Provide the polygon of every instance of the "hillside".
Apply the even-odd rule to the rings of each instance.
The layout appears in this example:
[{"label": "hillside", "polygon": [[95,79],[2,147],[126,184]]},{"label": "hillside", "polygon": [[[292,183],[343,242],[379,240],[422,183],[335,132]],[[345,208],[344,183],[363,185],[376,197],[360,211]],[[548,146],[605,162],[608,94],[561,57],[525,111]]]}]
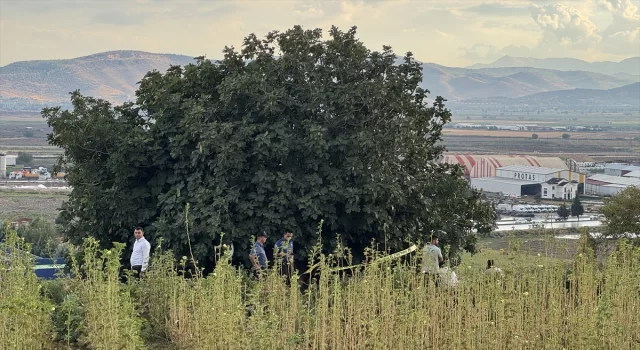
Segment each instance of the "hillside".
[{"label": "hillside", "polygon": [[[138,82],[148,71],[155,70],[164,71],[171,65],[184,65],[194,62],[193,58],[187,56],[170,54],[158,54],[136,51],[113,51],[72,59],[16,62],[0,68],[0,111],[37,111],[46,106],[59,105],[69,107],[69,92],[79,89],[83,94],[106,99],[118,104],[133,99]],[[422,64],[424,76],[422,86],[431,91],[431,98],[440,95],[453,102],[481,98],[515,98],[550,91],[578,89],[608,89],[620,87],[638,81],[638,75],[627,73],[619,73],[615,76],[585,71],[567,71],[526,67],[479,68],[475,69],[447,67],[431,63]]]},{"label": "hillside", "polygon": [[632,57],[619,62],[604,61],[600,62],[587,62],[582,60],[570,58],[551,58],[541,59],[525,57],[521,57],[503,56],[503,57],[489,64],[476,64],[469,67],[473,69],[515,67],[526,67],[567,71],[585,71],[610,75],[621,73],[638,77],[640,74],[640,57]]},{"label": "hillside", "polygon": [[520,69],[516,67],[471,69],[446,67],[431,63],[423,64],[423,85],[431,91],[433,96],[441,95],[452,101],[477,98],[498,97],[505,97],[514,98],[547,91],[566,90],[579,88],[588,89],[607,89],[619,87],[635,82],[634,80],[625,79],[597,73],[582,71],[565,71],[525,67]]},{"label": "hillside", "polygon": [[132,98],[138,82],[148,71],[155,70],[164,71],[172,65],[183,65],[193,62],[193,58],[188,56],[168,54],[158,54],[136,51],[111,51],[73,59],[59,60],[28,61],[16,62],[0,68],[0,109],[25,109],[30,110],[29,106],[33,105],[36,110],[45,105],[58,104],[66,104],[69,100],[69,92],[79,89],[81,93],[92,96],[104,98],[113,102],[120,103]]},{"label": "hillside", "polygon": [[516,98],[504,98],[496,97],[471,99],[457,102],[461,105],[469,106],[474,105],[481,105],[487,108],[492,105],[499,106],[545,106],[545,108],[573,108],[577,109],[606,107],[609,108],[622,108],[635,111],[640,112],[640,82],[636,82],[631,84],[616,88],[604,90],[590,89],[575,89],[543,92]]}]

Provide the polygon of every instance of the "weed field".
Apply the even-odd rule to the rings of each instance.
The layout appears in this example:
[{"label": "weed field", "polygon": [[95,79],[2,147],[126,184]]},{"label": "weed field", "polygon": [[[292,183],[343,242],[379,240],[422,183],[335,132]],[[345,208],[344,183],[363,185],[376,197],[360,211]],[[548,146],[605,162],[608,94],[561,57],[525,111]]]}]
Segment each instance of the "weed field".
[{"label": "weed field", "polygon": [[[446,273],[433,278],[418,272],[422,254],[409,255],[405,260],[369,253],[366,265],[337,271],[349,261],[342,250],[330,255],[317,254],[313,257],[312,282],[304,285],[295,275],[289,288],[273,269],[259,281],[250,280],[245,271],[231,266],[222,256],[215,271],[206,277],[183,278],[178,272],[172,254],[155,250],[149,270],[142,279],[121,284],[119,273],[122,244],[101,252],[94,240],[86,240],[82,260],[76,262],[71,270],[75,277],[48,282],[38,281],[30,271],[30,262],[17,254],[0,260],[0,349],[55,349],[59,348],[130,349],[156,348],[169,349],[637,349],[640,345],[640,249],[620,241],[617,250],[599,266],[588,242],[583,240],[570,261],[541,255],[523,255],[515,248],[499,252],[489,251],[466,257],[456,269],[458,283],[454,284]],[[502,270],[488,273],[484,268],[485,258],[493,258]],[[9,245],[20,246],[20,242],[8,237]]]}]

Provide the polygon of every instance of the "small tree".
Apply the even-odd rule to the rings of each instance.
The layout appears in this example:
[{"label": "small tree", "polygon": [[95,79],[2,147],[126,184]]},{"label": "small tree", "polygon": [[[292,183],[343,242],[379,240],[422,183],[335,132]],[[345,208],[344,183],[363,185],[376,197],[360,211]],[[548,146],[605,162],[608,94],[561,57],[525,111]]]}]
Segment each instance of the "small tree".
[{"label": "small tree", "polygon": [[563,133],[562,135],[562,139],[569,139],[570,135],[567,133]]},{"label": "small tree", "polygon": [[531,137],[533,139],[538,139],[539,135],[535,133],[533,133]]},{"label": "small tree", "polygon": [[605,200],[605,204],[601,211],[606,218],[606,227],[605,234],[610,237],[617,238],[621,237],[628,233],[633,233],[640,234],[640,199],[640,188],[632,186],[620,192],[611,198]]},{"label": "small tree", "polygon": [[31,163],[33,159],[33,157],[31,154],[24,152],[20,152],[19,151],[18,156],[16,159],[16,163],[19,164],[25,165]]},{"label": "small tree", "polygon": [[41,218],[35,218],[30,224],[20,227],[17,232],[18,236],[24,238],[24,241],[31,244],[31,252],[37,256],[46,257],[55,257],[59,243],[59,236],[53,224]]},{"label": "small tree", "polygon": [[571,217],[572,216],[578,217],[578,221],[579,221],[579,217],[584,214],[584,210],[583,206],[580,201],[579,196],[575,196],[570,209],[571,213]]},{"label": "small tree", "polygon": [[564,219],[565,220],[569,217],[570,213],[570,212],[566,205],[564,204],[563,204],[558,208],[557,212],[558,216]]}]

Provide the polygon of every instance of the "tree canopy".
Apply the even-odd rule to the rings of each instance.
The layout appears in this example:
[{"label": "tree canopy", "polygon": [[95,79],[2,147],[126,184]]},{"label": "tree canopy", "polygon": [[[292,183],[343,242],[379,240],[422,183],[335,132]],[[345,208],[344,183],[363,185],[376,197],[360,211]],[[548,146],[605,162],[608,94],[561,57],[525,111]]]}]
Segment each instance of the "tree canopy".
[{"label": "tree canopy", "polygon": [[630,186],[617,194],[611,198],[605,200],[605,204],[601,211],[606,219],[606,227],[605,234],[610,237],[615,238],[625,237],[630,234],[640,235],[640,188],[634,186]]},{"label": "tree canopy", "polygon": [[574,198],[572,203],[570,209],[571,216],[579,217],[584,214],[584,208],[580,200],[578,195],[577,194]]},{"label": "tree canopy", "polygon": [[143,225],[153,246],[159,238],[178,254],[186,255],[188,245],[185,227],[185,208],[189,202],[189,237],[194,256],[201,261],[212,261],[214,248],[222,234],[234,243],[236,256],[246,256],[253,236],[263,230],[276,240],[286,228],[293,230],[297,257],[305,257],[317,240],[318,222],[325,220],[321,230],[325,250],[336,246],[336,235],[356,254],[376,241],[380,249],[399,250],[409,242],[427,239],[435,229],[447,232],[439,241],[448,246],[452,258],[463,249],[474,250],[475,238],[471,230],[482,232],[493,228],[493,211],[462,177],[461,167],[439,162],[443,152],[442,127],[452,117],[441,96],[427,102],[428,91],[420,87],[423,71],[410,52],[399,60],[389,46],[373,52],[357,39],[355,26],[346,32],[333,27],[324,41],[321,30],[305,30],[297,26],[285,32],[272,32],[262,40],[251,34],[245,38],[241,51],[226,46],[223,60],[213,61],[200,57],[186,67],[172,66],[166,73],[150,72],[141,80],[135,102],[114,107],[106,101],[71,93],[72,110],[48,108],[42,111],[53,131],[48,137],[51,143],[65,150],[58,166],[64,166],[72,191],[58,218],[67,237],[76,243],[90,234],[106,245],[113,241],[131,241],[134,226]]},{"label": "tree canopy", "polygon": [[562,218],[565,219],[567,219],[570,215],[570,211],[565,204],[563,204],[559,206],[557,210],[557,215]]}]

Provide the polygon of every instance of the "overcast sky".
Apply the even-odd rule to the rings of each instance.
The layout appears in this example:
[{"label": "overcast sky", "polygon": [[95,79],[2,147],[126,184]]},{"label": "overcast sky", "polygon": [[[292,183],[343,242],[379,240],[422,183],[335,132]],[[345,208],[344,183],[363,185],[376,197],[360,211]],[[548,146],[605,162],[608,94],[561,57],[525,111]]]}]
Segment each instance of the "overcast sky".
[{"label": "overcast sky", "polygon": [[398,53],[413,51],[418,60],[452,66],[463,66],[480,62],[489,62],[505,55],[539,57],[574,57],[590,61],[601,60],[617,60],[640,55],[640,0],[497,0],[424,0],[420,1],[346,0],[341,1],[319,0],[244,1],[134,0],[0,0],[0,66],[21,60],[71,58],[111,50],[130,49],[161,53],[172,53],[219,58],[225,45],[238,45],[249,32],[261,36],[274,29],[283,30],[299,24],[306,28],[322,28],[326,31],[333,24],[346,30],[353,25],[358,26],[359,37],[371,49],[379,49],[387,43]]}]

